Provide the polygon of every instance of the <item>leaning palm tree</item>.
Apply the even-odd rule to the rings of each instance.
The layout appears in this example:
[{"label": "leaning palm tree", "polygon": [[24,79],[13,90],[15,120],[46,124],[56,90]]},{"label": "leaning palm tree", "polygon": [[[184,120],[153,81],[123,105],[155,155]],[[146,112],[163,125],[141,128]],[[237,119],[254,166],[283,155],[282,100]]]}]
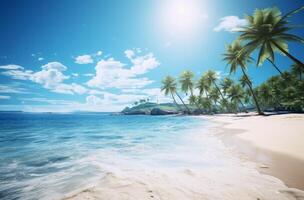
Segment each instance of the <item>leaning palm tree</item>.
[{"label": "leaning palm tree", "polygon": [[299,77],[300,82],[302,79],[302,74],[304,73],[304,69],[298,64],[294,64],[290,67],[292,67],[292,73],[297,76],[298,74]]},{"label": "leaning palm tree", "polygon": [[194,76],[193,72],[186,70],[188,71],[184,71],[181,75],[179,81],[181,85],[181,90],[186,93],[187,96],[188,94],[189,91],[192,96],[193,94],[193,89],[194,85],[193,80],[192,80]]},{"label": "leaning palm tree", "polygon": [[234,82],[230,77],[226,77],[222,80],[221,84],[220,84],[224,94],[227,95],[227,92],[230,87],[234,84]]},{"label": "leaning palm tree", "polygon": [[238,39],[232,43],[233,44],[227,46],[227,51],[224,55],[224,56],[223,60],[227,61],[230,66],[230,73],[235,73],[239,66],[246,80],[247,85],[249,88],[259,114],[262,115],[263,115],[263,113],[260,108],[258,101],[254,92],[251,84],[246,72],[247,66],[246,68],[247,63],[251,61],[251,59],[247,53],[243,51],[242,52],[243,47]]},{"label": "leaning palm tree", "polygon": [[245,96],[245,92],[243,90],[242,86],[239,84],[234,84],[228,89],[227,94],[228,92],[228,96],[232,102],[240,103],[242,106],[244,111],[247,112],[246,109],[245,105],[243,103],[242,98],[243,100]]},{"label": "leaning palm tree", "polygon": [[220,95],[218,90],[216,89],[218,88],[212,87],[211,87],[209,91],[209,98],[213,101],[215,106],[216,106],[217,102],[218,102],[219,96]]},{"label": "leaning palm tree", "polygon": [[175,98],[174,95],[176,91],[177,88],[176,87],[177,85],[174,78],[170,76],[166,76],[162,81],[161,91],[165,91],[164,92],[166,96],[171,95],[172,98],[174,102],[177,106],[178,107],[180,108],[179,104],[177,103]]},{"label": "leaning palm tree", "polygon": [[244,75],[242,75],[239,79],[239,81],[242,87],[246,87],[249,83],[252,87],[252,82],[251,78],[247,75],[247,77]]},{"label": "leaning palm tree", "polygon": [[218,91],[222,99],[225,99],[221,91],[216,82],[218,78],[218,77],[215,71],[212,70],[208,70],[206,73],[207,80],[207,84],[211,85],[213,84]]},{"label": "leaning palm tree", "polygon": [[[195,97],[193,93],[194,84],[193,80],[194,74],[193,72],[186,70],[188,71],[184,71],[181,75],[179,81],[181,85],[181,89],[187,96],[190,91],[190,97]],[[199,109],[199,106],[196,101],[193,102],[191,102],[195,104],[198,109]],[[189,101],[191,100],[190,98]]]},{"label": "leaning palm tree", "polygon": [[197,86],[196,87],[199,91],[200,96],[204,94],[205,94],[206,97],[208,97],[208,91],[210,88],[210,84],[208,84],[206,75],[204,73],[200,78],[197,83]]},{"label": "leaning palm tree", "polygon": [[304,6],[299,8],[290,12],[283,16],[278,8],[256,9],[252,16],[248,15],[246,17],[248,25],[242,28],[240,38],[240,40],[248,42],[243,49],[247,53],[251,53],[255,50],[259,50],[257,64],[260,65],[267,59],[274,63],[274,52],[278,52],[282,53],[287,56],[295,63],[299,64],[304,69],[304,64],[288,52],[288,46],[287,42],[294,41],[303,43],[304,41],[301,37],[288,33],[292,28],[288,23],[287,18],[296,13],[304,9]]},{"label": "leaning palm tree", "polygon": [[172,97],[176,105],[178,105],[174,97],[174,94],[178,96],[178,97],[181,101],[186,109],[187,109],[188,113],[190,113],[190,111],[186,104],[184,102],[180,95],[178,94],[177,89],[177,84],[175,78],[174,78],[170,76],[166,76],[164,80],[163,79],[162,84],[161,91],[164,91],[165,93],[165,95],[169,95],[169,93]]},{"label": "leaning palm tree", "polygon": [[258,88],[259,92],[259,94],[260,98],[262,102],[262,105],[267,108],[268,107],[272,104],[273,100],[273,97],[270,85],[266,83],[261,84]]}]

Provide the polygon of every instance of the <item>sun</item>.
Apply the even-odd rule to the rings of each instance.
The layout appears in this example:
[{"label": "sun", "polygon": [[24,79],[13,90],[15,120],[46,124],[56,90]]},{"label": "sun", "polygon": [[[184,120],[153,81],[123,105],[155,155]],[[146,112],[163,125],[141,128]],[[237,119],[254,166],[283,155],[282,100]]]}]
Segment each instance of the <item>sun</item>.
[{"label": "sun", "polygon": [[201,8],[200,2],[193,0],[177,0],[173,1],[168,1],[162,5],[161,13],[160,18],[163,29],[168,33],[176,36],[177,35],[181,36],[182,35],[189,35],[193,33],[197,30],[202,26],[202,22],[207,16]]}]

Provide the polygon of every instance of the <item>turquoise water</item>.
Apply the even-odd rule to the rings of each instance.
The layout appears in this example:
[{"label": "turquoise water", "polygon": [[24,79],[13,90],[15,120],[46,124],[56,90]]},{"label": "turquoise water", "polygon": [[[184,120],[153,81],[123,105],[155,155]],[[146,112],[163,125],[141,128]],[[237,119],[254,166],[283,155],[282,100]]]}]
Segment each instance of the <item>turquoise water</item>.
[{"label": "turquoise water", "polygon": [[194,157],[197,149],[203,151],[211,144],[202,145],[196,142],[195,133],[204,128],[207,123],[197,117],[175,116],[131,116],[95,113],[54,114],[48,113],[0,113],[0,199],[54,199],[63,197],[66,193],[86,187],[102,178],[105,173],[128,169],[141,168],[176,167],[198,167],[207,166],[209,162],[203,163]]}]

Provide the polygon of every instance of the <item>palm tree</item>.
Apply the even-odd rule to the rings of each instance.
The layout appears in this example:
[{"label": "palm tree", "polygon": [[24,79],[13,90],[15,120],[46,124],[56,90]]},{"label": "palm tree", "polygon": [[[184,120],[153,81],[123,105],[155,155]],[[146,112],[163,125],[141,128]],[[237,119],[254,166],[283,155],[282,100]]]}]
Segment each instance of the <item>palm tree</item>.
[{"label": "palm tree", "polygon": [[272,94],[270,85],[266,83],[261,84],[258,88],[259,92],[260,95],[259,95],[263,105],[265,106],[263,107],[269,107],[272,103],[273,99],[273,95]]},{"label": "palm tree", "polygon": [[165,95],[167,95],[171,94],[172,97],[175,103],[175,104],[179,106],[176,101],[174,97],[174,94],[178,96],[178,97],[181,101],[189,113],[190,113],[190,111],[189,109],[184,102],[180,96],[177,91],[177,86],[175,78],[174,78],[170,76],[166,76],[164,80],[163,79],[162,84],[161,91],[164,91],[165,93]]},{"label": "palm tree", "polygon": [[303,43],[304,41],[301,37],[288,33],[292,28],[288,23],[287,18],[300,11],[304,9],[304,6],[301,7],[290,12],[283,16],[278,8],[256,9],[252,16],[248,15],[246,17],[248,25],[244,27],[241,31],[240,40],[248,42],[243,49],[246,53],[251,53],[255,50],[259,49],[257,64],[259,65],[263,63],[265,59],[269,59],[273,64],[274,60],[274,52],[278,51],[289,57],[293,62],[300,65],[304,70],[304,64],[299,60],[293,56],[288,52],[288,46],[287,42],[294,41]]},{"label": "palm tree", "polygon": [[218,101],[219,97],[219,94],[220,96],[218,89],[214,87],[211,87],[209,91],[209,97],[212,101],[213,100],[215,107]]},{"label": "palm tree", "polygon": [[228,45],[227,50],[227,51],[224,55],[224,56],[223,60],[227,61],[230,66],[230,73],[235,73],[239,66],[246,80],[247,85],[249,88],[259,114],[262,115],[263,115],[263,113],[260,108],[258,101],[254,92],[250,81],[245,71],[247,69],[246,64],[251,61],[251,59],[248,54],[242,51],[243,48],[239,40],[235,40],[231,45]]},{"label": "palm tree", "polygon": [[213,84],[218,91],[222,99],[225,99],[221,91],[216,82],[216,81],[218,78],[217,74],[213,70],[209,70],[206,72],[206,76],[207,84],[211,85]]},{"label": "palm tree", "polygon": [[277,66],[271,59],[267,58],[267,59],[272,65],[280,74],[281,76],[282,74],[282,72]]},{"label": "palm tree", "polygon": [[243,90],[241,85],[239,84],[234,84],[228,89],[227,93],[228,91],[228,96],[231,100],[233,102],[239,102],[242,106],[245,112],[247,112],[246,109],[245,105],[243,104],[242,99],[244,99],[245,95],[245,92]]},{"label": "palm tree", "polygon": [[304,73],[304,69],[298,64],[293,64],[292,67],[292,73],[295,75],[299,75],[299,79],[301,82],[302,78],[302,73]]},{"label": "palm tree", "polygon": [[[181,74],[179,82],[180,82],[181,86],[181,89],[187,96],[189,91],[190,93],[190,97],[195,97],[193,93],[193,89],[194,85],[193,79],[194,75],[193,72],[186,70],[188,71],[185,71]],[[195,104],[198,109],[199,109],[199,106],[196,101],[193,102],[191,102]],[[190,99],[189,100],[190,102]]]},{"label": "palm tree", "polygon": [[208,91],[210,87],[210,84],[208,84],[206,75],[205,74],[201,76],[197,83],[197,84],[196,88],[200,90],[199,91],[200,95],[203,95],[205,92],[206,97],[208,97]]},{"label": "palm tree", "polygon": [[177,85],[174,78],[170,76],[166,76],[162,81],[162,84],[161,91],[165,91],[164,92],[166,96],[170,94],[174,102],[177,106],[178,107],[180,108],[179,104],[177,103],[175,98],[174,95],[176,91],[176,85]]},{"label": "palm tree", "polygon": [[247,75],[247,77],[244,75],[242,75],[239,79],[239,81],[242,87],[246,87],[249,83],[252,87],[252,82],[251,78]]},{"label": "palm tree", "polygon": [[212,111],[212,106],[211,99],[207,97],[205,97],[199,96],[198,98],[198,102],[202,107],[206,109],[207,113],[211,113]]},{"label": "palm tree", "polygon": [[227,77],[225,77],[222,81],[220,85],[221,85],[222,89],[224,94],[227,95],[227,92],[230,87],[234,84],[234,82],[231,78]]},{"label": "palm tree", "polygon": [[197,103],[197,97],[193,95],[192,94],[189,98],[189,104],[192,105],[196,105]]},{"label": "palm tree", "polygon": [[193,89],[194,85],[193,80],[192,80],[194,76],[193,72],[186,70],[188,71],[184,71],[181,75],[179,81],[181,85],[181,90],[186,93],[187,96],[188,94],[189,91],[192,96],[193,94]]}]

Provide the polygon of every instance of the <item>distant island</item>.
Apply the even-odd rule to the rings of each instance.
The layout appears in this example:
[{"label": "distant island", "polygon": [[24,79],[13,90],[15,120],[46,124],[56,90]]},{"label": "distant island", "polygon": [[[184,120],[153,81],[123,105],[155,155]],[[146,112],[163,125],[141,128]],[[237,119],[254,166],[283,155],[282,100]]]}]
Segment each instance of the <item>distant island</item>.
[{"label": "distant island", "polygon": [[159,104],[150,102],[146,102],[134,106],[132,107],[127,107],[121,111],[122,114],[131,115],[161,115],[178,114],[183,112],[179,109],[179,107],[172,103],[165,103]]}]

